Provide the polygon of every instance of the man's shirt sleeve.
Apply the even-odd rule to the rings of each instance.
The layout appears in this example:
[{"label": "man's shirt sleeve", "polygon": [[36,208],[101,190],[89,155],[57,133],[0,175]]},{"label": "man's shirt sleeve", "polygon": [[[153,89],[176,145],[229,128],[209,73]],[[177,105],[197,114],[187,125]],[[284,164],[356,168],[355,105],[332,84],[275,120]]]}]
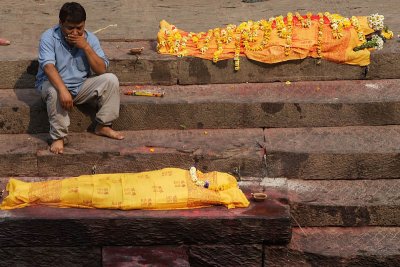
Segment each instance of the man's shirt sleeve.
[{"label": "man's shirt sleeve", "polygon": [[49,30],[42,35],[39,46],[39,55],[38,57],[39,67],[44,70],[44,66],[48,64],[52,64],[54,65],[56,64],[55,55],[55,51],[54,38],[52,38],[52,34]]},{"label": "man's shirt sleeve", "polygon": [[97,55],[101,58],[102,58],[106,66],[107,69],[109,65],[109,61],[105,54],[100,45],[100,43],[98,39],[94,34],[90,33],[88,37],[88,40],[90,45]]}]

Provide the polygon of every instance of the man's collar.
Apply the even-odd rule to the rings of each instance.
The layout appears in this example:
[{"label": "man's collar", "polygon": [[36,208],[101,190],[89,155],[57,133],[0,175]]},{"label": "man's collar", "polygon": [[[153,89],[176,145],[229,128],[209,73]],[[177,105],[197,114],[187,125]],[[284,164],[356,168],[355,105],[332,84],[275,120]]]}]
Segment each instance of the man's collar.
[{"label": "man's collar", "polygon": [[55,26],[54,25],[53,32],[53,37],[55,37],[57,39],[61,40],[62,38],[62,34],[60,25],[59,24]]}]

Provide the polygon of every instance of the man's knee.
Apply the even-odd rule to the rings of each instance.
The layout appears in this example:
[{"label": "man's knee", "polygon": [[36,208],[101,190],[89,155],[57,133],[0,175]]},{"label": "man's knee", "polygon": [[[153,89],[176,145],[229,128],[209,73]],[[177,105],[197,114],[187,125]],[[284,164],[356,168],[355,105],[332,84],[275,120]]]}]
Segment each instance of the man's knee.
[{"label": "man's knee", "polygon": [[105,81],[107,81],[108,84],[113,87],[119,87],[119,81],[116,75],[112,73],[106,73],[102,75]]},{"label": "man's knee", "polygon": [[42,92],[42,99],[46,102],[56,102],[58,99],[58,93],[56,89],[52,86],[49,86],[46,88],[41,89],[45,91]]}]

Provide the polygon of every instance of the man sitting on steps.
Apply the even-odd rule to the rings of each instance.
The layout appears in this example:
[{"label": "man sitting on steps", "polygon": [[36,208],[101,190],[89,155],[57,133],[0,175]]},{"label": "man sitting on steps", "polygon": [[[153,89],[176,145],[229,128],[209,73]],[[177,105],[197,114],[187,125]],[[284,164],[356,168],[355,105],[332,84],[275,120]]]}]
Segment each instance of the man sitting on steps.
[{"label": "man sitting on steps", "polygon": [[[52,139],[50,151],[56,154],[63,154],[64,147],[70,121],[68,113],[74,105],[95,101],[99,108],[96,114],[97,125],[95,129],[96,134],[120,140],[124,138],[122,134],[112,129],[111,124],[119,115],[120,101],[119,80],[114,74],[105,73],[109,63],[96,36],[92,33],[85,31],[86,12],[79,3],[69,2],[63,5],[59,13],[59,24],[43,33],[39,47],[39,69],[35,86],[40,91],[42,98],[46,103],[50,126],[50,135]],[[90,76],[92,72],[98,76]]]}]

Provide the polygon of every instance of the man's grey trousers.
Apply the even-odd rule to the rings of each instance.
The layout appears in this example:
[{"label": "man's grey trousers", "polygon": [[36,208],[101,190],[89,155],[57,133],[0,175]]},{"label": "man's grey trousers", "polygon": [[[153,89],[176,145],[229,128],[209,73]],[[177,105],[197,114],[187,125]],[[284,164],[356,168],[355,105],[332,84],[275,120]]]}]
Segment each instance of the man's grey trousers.
[{"label": "man's grey trousers", "polygon": [[[99,109],[96,115],[96,121],[102,125],[110,126],[113,121],[118,118],[120,106],[120,94],[118,78],[114,74],[108,73],[97,76],[88,78],[83,84],[77,96],[73,100],[74,105],[77,105],[85,103],[97,103]],[[53,87],[49,81],[45,81],[42,86],[41,91],[41,95],[44,102],[46,103],[50,126],[50,135],[53,140],[61,139],[67,135],[70,122],[68,111],[63,108],[60,103],[57,90]]]}]

